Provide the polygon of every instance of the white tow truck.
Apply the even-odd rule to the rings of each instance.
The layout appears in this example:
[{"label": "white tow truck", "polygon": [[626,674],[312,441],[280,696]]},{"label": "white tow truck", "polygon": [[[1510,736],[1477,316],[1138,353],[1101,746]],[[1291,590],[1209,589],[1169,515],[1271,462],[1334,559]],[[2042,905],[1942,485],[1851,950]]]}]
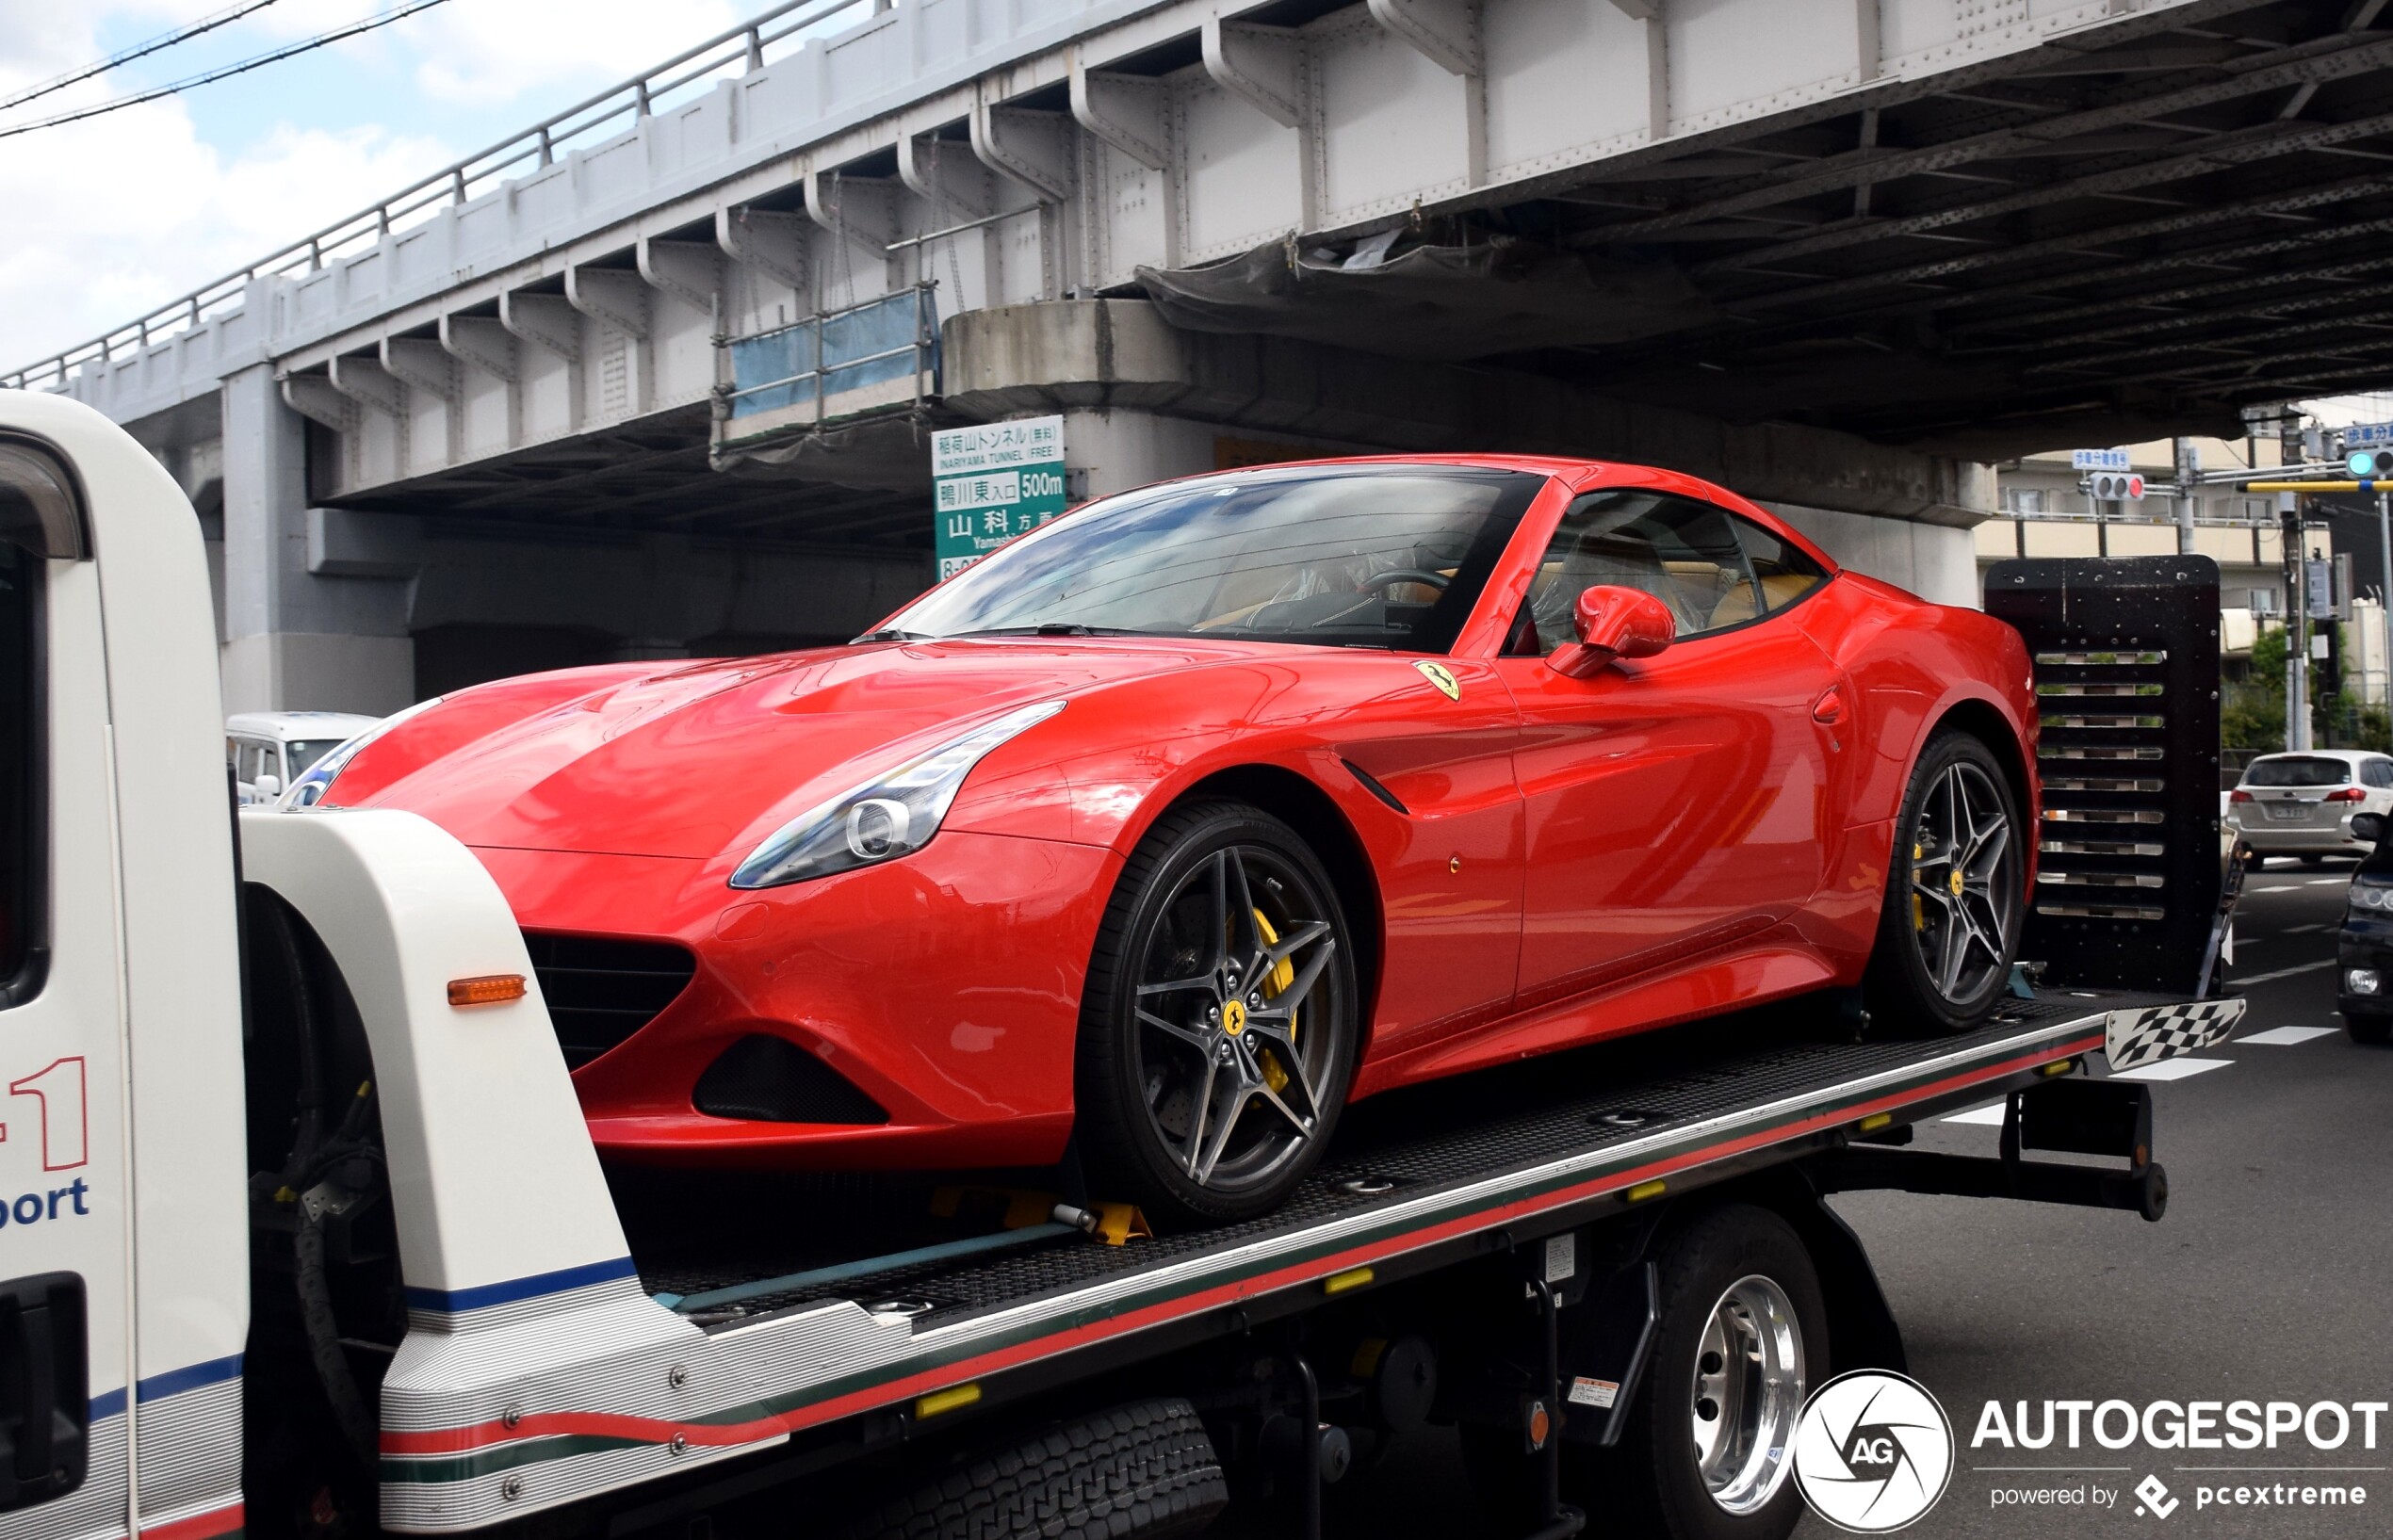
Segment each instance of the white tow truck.
[{"label": "white tow truck", "polygon": [[[1151,1237],[1066,1170],[949,1184],[607,1172],[593,1149],[526,945],[494,881],[448,835],[399,812],[231,812],[202,537],[176,483],[123,432],[63,398],[0,392],[0,1540],[526,1531],[570,1535],[694,1534],[762,1521],[783,1534],[1189,1533],[1242,1493],[1317,1534],[1325,1482],[1366,1479],[1373,1459],[1423,1421],[1455,1422],[1497,1533],[1575,1533],[1572,1483],[1609,1471],[1612,1502],[1672,1534],[1783,1536],[1797,1516],[1783,1461],[1799,1390],[1854,1364],[1900,1366],[1901,1342],[1859,1241],[1821,1200],[1858,1186],[2077,1203],[2159,1215],[2166,1194],[2142,1088],[2082,1073],[2204,1046],[2232,1027],[2240,1003],[2027,985],[1979,1031],[1913,1041],[1823,1004],[1719,1020],[1359,1107],[1320,1172],[1279,1213],[1216,1231]],[[1999,1159],[1904,1150],[1913,1122],[2008,1093]],[[1747,1343],[1756,1307],[1793,1319],[1793,1353]],[[2115,1157],[2110,1165],[2028,1160],[2038,1148]],[[1722,1342],[1752,1376],[1719,1371]]]}]

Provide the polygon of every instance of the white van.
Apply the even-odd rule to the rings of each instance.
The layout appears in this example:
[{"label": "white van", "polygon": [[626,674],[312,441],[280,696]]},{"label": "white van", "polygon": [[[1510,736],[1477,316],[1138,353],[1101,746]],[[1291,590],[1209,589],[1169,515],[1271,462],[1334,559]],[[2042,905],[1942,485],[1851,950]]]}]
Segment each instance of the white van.
[{"label": "white van", "polygon": [[381,718],[325,710],[232,714],[225,719],[227,759],[233,767],[241,803],[270,803],[300,775],[341,743],[375,725]]}]

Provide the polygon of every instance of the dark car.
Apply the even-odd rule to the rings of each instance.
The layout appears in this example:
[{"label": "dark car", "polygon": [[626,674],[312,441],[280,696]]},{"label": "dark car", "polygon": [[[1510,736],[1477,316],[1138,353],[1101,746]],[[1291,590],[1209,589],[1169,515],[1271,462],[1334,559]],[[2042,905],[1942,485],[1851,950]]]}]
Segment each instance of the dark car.
[{"label": "dark car", "polygon": [[2393,1037],[2393,845],[2382,841],[2385,818],[2375,814],[2360,814],[2351,820],[2354,836],[2375,842],[2355,871],[2338,943],[2337,970],[2340,1012],[2347,1034],[2356,1043],[2384,1044]]}]

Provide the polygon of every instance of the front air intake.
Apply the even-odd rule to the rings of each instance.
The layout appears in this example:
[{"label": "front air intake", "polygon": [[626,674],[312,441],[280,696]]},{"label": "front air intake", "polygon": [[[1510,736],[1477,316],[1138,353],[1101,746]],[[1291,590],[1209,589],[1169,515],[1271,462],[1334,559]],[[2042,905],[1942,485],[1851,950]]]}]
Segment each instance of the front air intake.
[{"label": "front air intake", "polygon": [[694,974],[694,960],[689,951],[675,944],[531,932],[523,935],[568,1067],[576,1070],[614,1047],[649,1022],[680,995]]},{"label": "front air intake", "polygon": [[884,1125],[889,1115],[867,1094],[804,1049],[778,1036],[757,1034],[742,1038],[718,1057],[700,1078],[692,1093],[692,1104],[699,1112],[717,1117],[773,1122],[844,1125]]}]

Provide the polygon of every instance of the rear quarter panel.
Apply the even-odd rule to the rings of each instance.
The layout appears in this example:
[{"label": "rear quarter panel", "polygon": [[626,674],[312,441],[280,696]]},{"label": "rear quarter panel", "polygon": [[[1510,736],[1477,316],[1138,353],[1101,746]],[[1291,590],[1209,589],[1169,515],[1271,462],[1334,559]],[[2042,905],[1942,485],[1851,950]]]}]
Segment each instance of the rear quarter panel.
[{"label": "rear quarter panel", "polygon": [[2037,724],[2030,657],[2017,630],[1978,611],[1935,605],[1875,579],[1846,572],[1794,612],[1798,623],[1852,681],[1853,725],[1845,751],[1852,755],[1846,790],[1848,825],[1853,830],[1843,870],[1831,873],[1815,910],[1850,945],[1858,942],[1864,953],[1884,892],[1893,829],[1913,767],[1932,730],[1954,712],[1975,706],[1997,719],[2009,742],[1993,745],[2018,774],[2027,845],[2027,879],[2032,883],[2040,806],[2036,772]]}]

